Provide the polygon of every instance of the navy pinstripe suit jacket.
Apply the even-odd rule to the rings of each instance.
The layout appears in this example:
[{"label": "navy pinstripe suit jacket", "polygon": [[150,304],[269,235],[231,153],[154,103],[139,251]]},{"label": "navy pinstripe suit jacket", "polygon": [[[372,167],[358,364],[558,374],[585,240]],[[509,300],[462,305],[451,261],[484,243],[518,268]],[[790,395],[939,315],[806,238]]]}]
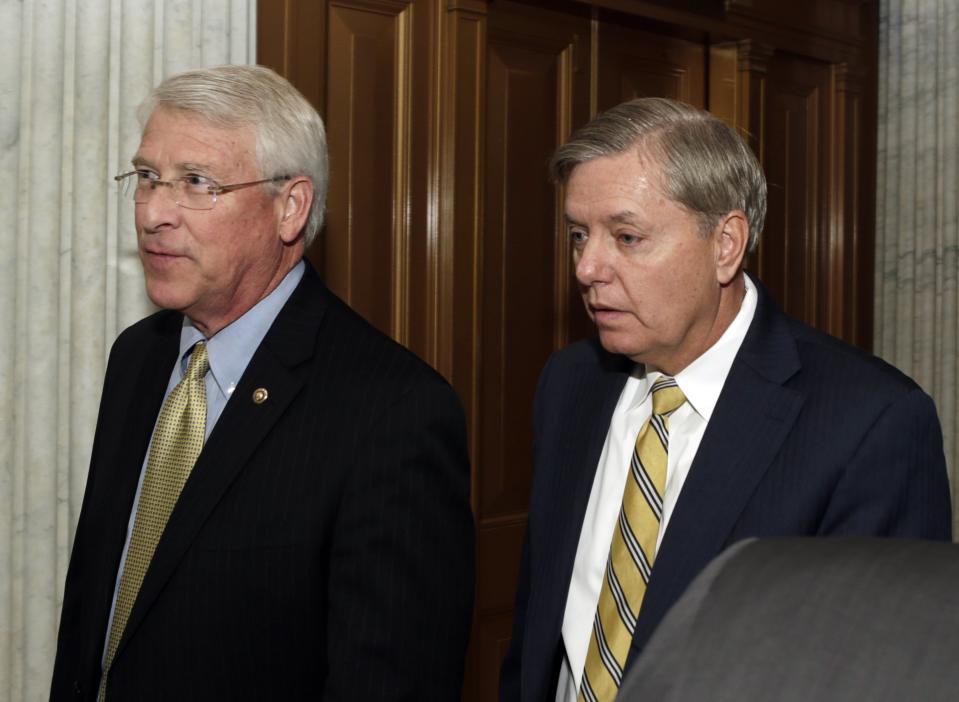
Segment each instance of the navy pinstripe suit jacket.
[{"label": "navy pinstripe suit jacket", "polygon": [[[108,678],[108,700],[298,700],[451,700],[459,697],[473,598],[473,527],[468,498],[469,475],[464,418],[452,388],[426,364],[367,324],[324,287],[309,265],[305,275],[258,348],[206,444],[172,514],[139,593]],[[109,609],[137,479],[178,346],[182,315],[164,310],[127,329],[115,342],[108,365],[87,485],[66,584],[51,700],[95,699]],[[252,392],[263,386],[270,394],[266,403],[253,403]]]},{"label": "navy pinstripe suit jacket", "polygon": [[[948,539],[951,532],[950,501],[940,425],[932,401],[914,382],[888,364],[784,315],[756,280],[759,296],[756,314],[728,376],[662,542],[639,617],[627,666],[634,660],[667,610],[708,562],[730,544],[747,537],[861,535]],[[534,474],[528,527],[517,594],[512,641],[500,676],[501,700],[553,701],[562,655],[561,627],[578,540],[593,479],[612,413],[633,364],[604,351],[596,338],[574,344],[552,356],[541,375],[534,410]]]}]

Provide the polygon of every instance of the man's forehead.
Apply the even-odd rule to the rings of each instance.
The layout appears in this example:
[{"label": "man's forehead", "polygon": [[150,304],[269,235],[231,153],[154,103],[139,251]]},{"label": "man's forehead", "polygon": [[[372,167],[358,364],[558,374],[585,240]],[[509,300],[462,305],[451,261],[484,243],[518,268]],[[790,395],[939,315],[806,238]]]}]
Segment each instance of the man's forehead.
[{"label": "man's forehead", "polygon": [[576,165],[570,170],[567,180],[567,184],[585,173],[590,173],[600,170],[616,170],[634,177],[640,176],[646,180],[658,182],[662,172],[661,157],[647,145],[634,144],[625,150],[598,155],[584,160]]},{"label": "man's forehead", "polygon": [[565,192],[564,211],[567,226],[590,226],[601,223],[605,226],[624,225],[646,229],[655,227],[663,207],[668,207],[667,203],[676,204],[660,187],[661,169],[650,153],[633,147],[625,151],[597,157],[580,163],[571,171]]},{"label": "man's forehead", "polygon": [[663,191],[658,184],[660,180],[643,171],[611,169],[583,171],[581,177],[568,182],[566,190],[566,201],[580,201],[603,200],[610,201],[622,198],[631,200],[642,194],[662,195]]},{"label": "man's forehead", "polygon": [[151,122],[158,121],[171,121],[189,123],[195,126],[221,131],[244,131],[249,129],[250,125],[242,121],[218,118],[211,114],[206,114],[197,110],[170,106],[160,104],[155,107],[148,116],[144,125],[144,132],[149,127]]},{"label": "man's forehead", "polygon": [[228,125],[220,124],[195,112],[159,107],[151,114],[144,128],[134,162],[149,162],[155,159],[171,160],[179,167],[198,170],[240,165],[255,158],[255,139],[252,129],[245,125]]},{"label": "man's forehead", "polygon": [[642,192],[661,194],[659,168],[653,163],[638,159],[635,153],[624,152],[594,158],[577,165],[571,172],[566,184],[565,198],[567,203],[579,201],[604,200],[613,200],[620,198],[632,199]]}]

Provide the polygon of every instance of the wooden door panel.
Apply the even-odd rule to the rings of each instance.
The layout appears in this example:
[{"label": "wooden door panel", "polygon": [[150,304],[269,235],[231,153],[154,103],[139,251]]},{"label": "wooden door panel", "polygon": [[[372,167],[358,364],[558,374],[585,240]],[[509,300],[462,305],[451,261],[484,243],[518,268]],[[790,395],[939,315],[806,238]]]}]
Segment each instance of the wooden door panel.
[{"label": "wooden door panel", "polygon": [[832,65],[833,106],[832,119],[834,139],[830,154],[830,226],[828,256],[823,257],[829,271],[828,332],[864,348],[870,348],[872,343],[871,305],[874,252],[871,246],[874,237],[871,216],[875,209],[875,184],[871,176],[875,173],[876,150],[867,146],[872,143],[868,128],[866,93],[862,85],[862,76],[846,64]]},{"label": "wooden door panel", "polygon": [[549,181],[547,167],[549,156],[575,126],[588,119],[588,15],[582,10],[566,14],[556,11],[556,3],[535,6],[499,1],[489,7],[487,34],[484,148],[484,226],[478,320],[479,355],[477,464],[481,466],[478,484],[477,521],[478,550],[477,615],[473,641],[478,681],[467,681],[467,699],[494,699],[500,663],[509,643],[512,608],[529,496],[531,468],[531,407],[538,375],[549,354],[569,339],[574,299],[571,281],[570,256],[555,185]]},{"label": "wooden door panel", "polygon": [[330,186],[326,228],[322,241],[322,270],[326,284],[377,327],[399,339],[405,340],[409,230],[404,211],[409,198],[408,181],[404,176],[409,154],[408,119],[404,109],[410,104],[410,74],[404,60],[409,54],[408,2],[336,2],[329,5],[326,116],[330,161]]},{"label": "wooden door panel", "polygon": [[488,473],[480,491],[480,512],[485,517],[524,509],[528,501],[529,468],[515,464],[528,461],[530,443],[529,408],[539,370],[553,347],[553,294],[557,255],[555,244],[555,190],[546,177],[544,165],[556,142],[556,57],[548,52],[498,43],[490,38],[488,76],[486,212],[483,257],[484,280],[482,301],[481,352],[484,362],[482,385],[483,438],[480,459],[485,466],[502,466],[504,470]]},{"label": "wooden door panel", "polygon": [[[566,26],[528,21],[530,8],[515,8],[511,2],[492,8],[489,24],[486,92],[485,227],[482,255],[481,313],[479,331],[481,347],[481,440],[478,460],[485,466],[478,507],[480,520],[522,515],[528,501],[531,403],[538,374],[550,352],[568,335],[561,327],[568,319],[570,266],[565,234],[561,234],[556,188],[548,181],[547,161],[575,120],[585,118],[587,98],[584,67],[577,66],[588,24],[567,21]],[[522,12],[521,18],[509,15],[512,11]]]},{"label": "wooden door panel", "polygon": [[705,47],[703,43],[655,34],[647,30],[619,23],[624,21],[618,17],[609,19],[605,18],[599,23],[597,92],[598,96],[598,110],[602,111],[635,97],[671,97],[701,107],[705,106]]},{"label": "wooden door panel", "polygon": [[769,189],[767,221],[756,256],[757,272],[784,311],[813,324],[825,323],[823,283],[820,259],[828,201],[826,161],[829,147],[829,66],[788,56],[776,55],[770,61],[764,129],[764,163]]}]

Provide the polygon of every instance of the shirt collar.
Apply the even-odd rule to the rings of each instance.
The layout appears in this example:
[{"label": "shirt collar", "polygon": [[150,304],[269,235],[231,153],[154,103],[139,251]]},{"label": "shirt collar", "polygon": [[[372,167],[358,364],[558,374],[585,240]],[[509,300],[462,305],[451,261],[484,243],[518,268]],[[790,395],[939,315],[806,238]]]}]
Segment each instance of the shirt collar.
[{"label": "shirt collar", "polygon": [[[300,281],[305,271],[305,265],[301,259],[269,294],[246,312],[206,341],[211,376],[222,394],[229,397],[268,330]],[[188,353],[198,341],[205,340],[203,334],[185,316],[180,338],[180,375],[184,374],[189,360]]]},{"label": "shirt collar", "polygon": [[[748,276],[744,274],[745,295],[739,311],[733,321],[715,343],[694,361],[674,377],[691,406],[707,423],[717,403],[729,371],[753,319],[757,305],[758,295],[756,288]],[[653,383],[663,374],[655,370],[646,370],[643,364],[637,364],[631,375],[640,381],[633,403],[634,408],[646,401]]]}]

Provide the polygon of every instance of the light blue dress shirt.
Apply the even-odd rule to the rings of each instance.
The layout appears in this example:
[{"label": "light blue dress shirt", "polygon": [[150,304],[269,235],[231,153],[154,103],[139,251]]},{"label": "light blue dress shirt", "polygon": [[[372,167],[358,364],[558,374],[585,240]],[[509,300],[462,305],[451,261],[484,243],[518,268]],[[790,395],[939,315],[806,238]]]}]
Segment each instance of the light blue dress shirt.
[{"label": "light blue dress shirt", "polygon": [[[207,413],[205,439],[209,437],[251,359],[277,316],[301,280],[305,270],[305,264],[301,261],[294,266],[273,291],[240,317],[208,339],[185,316],[180,337],[178,362],[174,364],[163,401],[181,380],[186,371],[193,348],[198,341],[206,340],[210,369],[205,378]],[[141,468],[139,480],[128,524],[126,538],[117,575],[101,661],[101,666],[105,663],[115,606],[146,470],[149,445]]]}]

